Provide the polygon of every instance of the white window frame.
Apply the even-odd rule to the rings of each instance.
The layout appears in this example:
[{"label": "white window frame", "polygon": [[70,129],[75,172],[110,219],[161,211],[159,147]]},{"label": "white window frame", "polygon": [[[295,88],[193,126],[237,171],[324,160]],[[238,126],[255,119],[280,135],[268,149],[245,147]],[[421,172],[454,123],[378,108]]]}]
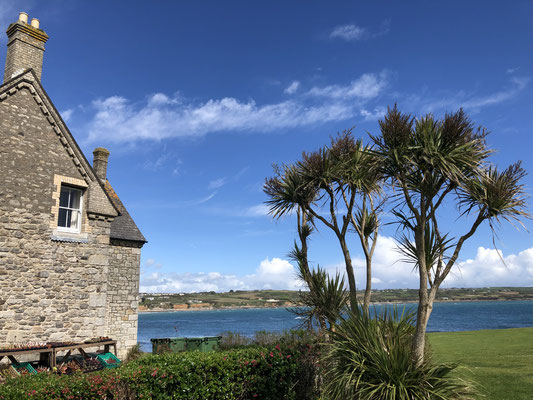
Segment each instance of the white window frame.
[{"label": "white window frame", "polygon": [[[58,205],[57,226],[57,230],[62,232],[79,233],[81,232],[82,224],[83,211],[83,207],[84,189],[82,188],[62,183],[60,188]],[[79,209],[72,208],[66,207],[62,207],[60,201],[61,191],[63,187],[78,191],[80,195],[79,203],[80,205]],[[60,211],[62,209],[64,209],[78,212],[78,222],[76,227],[63,227],[59,225]]]}]

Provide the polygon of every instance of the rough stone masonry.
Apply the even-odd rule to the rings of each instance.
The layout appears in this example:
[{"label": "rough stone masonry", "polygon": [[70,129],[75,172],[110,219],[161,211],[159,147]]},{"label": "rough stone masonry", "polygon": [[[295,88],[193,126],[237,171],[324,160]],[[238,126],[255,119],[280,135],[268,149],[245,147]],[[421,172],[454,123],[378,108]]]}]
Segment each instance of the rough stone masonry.
[{"label": "rough stone masonry", "polygon": [[137,320],[140,256],[141,248],[146,241],[106,177],[109,152],[101,147],[94,151],[94,168],[89,164],[40,83],[44,46],[48,36],[39,27],[39,21],[34,19],[28,25],[26,13],[21,13],[18,20],[7,28],[8,44],[4,82],[0,88],[0,345],[32,341],[80,341],[99,336],[108,336],[117,340],[119,357],[124,357],[129,348],[137,343]]}]

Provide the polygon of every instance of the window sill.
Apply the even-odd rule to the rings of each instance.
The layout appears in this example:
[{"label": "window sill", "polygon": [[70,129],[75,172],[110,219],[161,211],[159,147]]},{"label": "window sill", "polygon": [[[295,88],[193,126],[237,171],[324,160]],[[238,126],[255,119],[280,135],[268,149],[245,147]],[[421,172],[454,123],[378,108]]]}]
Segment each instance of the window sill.
[{"label": "window sill", "polygon": [[51,239],[53,241],[63,242],[84,243],[88,243],[88,237],[87,233],[77,233],[55,230],[52,232]]}]

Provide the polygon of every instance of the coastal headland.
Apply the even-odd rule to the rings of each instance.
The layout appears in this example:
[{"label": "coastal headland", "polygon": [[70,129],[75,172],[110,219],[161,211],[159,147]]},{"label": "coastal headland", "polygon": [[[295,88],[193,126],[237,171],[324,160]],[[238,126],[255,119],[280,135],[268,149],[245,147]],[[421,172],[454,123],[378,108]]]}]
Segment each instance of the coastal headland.
[{"label": "coastal headland", "polygon": [[[295,307],[299,305],[299,292],[286,290],[257,290],[251,291],[234,290],[220,293],[214,291],[193,293],[140,293],[141,299],[139,306],[139,312],[147,312],[189,311],[202,310],[229,309]],[[485,288],[457,288],[441,289],[437,295],[436,301],[447,302],[524,300],[533,300],[533,287],[487,287]],[[373,291],[372,299],[373,303],[403,303],[416,302],[418,298],[418,290],[412,289],[388,289]]]}]

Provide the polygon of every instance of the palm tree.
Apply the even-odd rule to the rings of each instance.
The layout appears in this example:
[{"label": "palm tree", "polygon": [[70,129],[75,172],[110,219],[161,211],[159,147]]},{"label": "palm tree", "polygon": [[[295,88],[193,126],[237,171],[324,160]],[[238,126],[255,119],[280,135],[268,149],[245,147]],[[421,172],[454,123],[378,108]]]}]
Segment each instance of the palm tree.
[{"label": "palm tree", "polygon": [[[453,267],[466,240],[470,239],[485,220],[492,230],[499,221],[518,221],[522,217],[530,217],[527,213],[524,188],[521,182],[525,174],[519,163],[514,164],[502,172],[488,165],[487,159],[491,152],[487,147],[485,140],[487,133],[484,129],[475,127],[463,110],[445,116],[442,120],[435,119],[431,114],[417,120],[408,114],[401,114],[395,105],[379,123],[381,132],[380,136],[372,136],[380,162],[381,172],[396,191],[394,213],[400,228],[399,245],[405,255],[414,263],[419,275],[419,298],[416,327],[412,345],[413,357],[419,365],[423,364],[426,327],[438,289]],[[454,239],[440,229],[439,223],[442,218],[441,207],[448,202],[454,203],[463,215],[472,215],[473,221],[467,230]]]},{"label": "palm tree", "polygon": [[385,200],[382,190],[383,178],[379,166],[379,159],[369,146],[364,146],[362,140],[353,139],[352,131],[348,130],[331,141],[330,151],[332,158],[336,160],[335,164],[337,184],[336,190],[341,193],[344,204],[348,209],[349,202],[347,193],[355,193],[359,201],[349,216],[352,227],[358,237],[365,256],[366,268],[366,284],[363,302],[363,311],[368,312],[371,299],[372,259],[377,242],[380,223],[379,217],[380,211]]},{"label": "palm tree", "polygon": [[306,283],[308,290],[300,291],[299,299],[302,307],[290,309],[290,311],[303,318],[302,324],[310,330],[318,325],[320,334],[325,336],[327,342],[329,336],[329,332],[335,332],[337,323],[341,320],[341,315],[345,310],[348,303],[348,294],[345,288],[345,282],[338,272],[333,278],[324,270],[319,267],[310,271],[310,275],[304,275],[304,271],[298,262],[299,267],[298,277]]},{"label": "palm tree", "polygon": [[[310,218],[321,222],[335,233],[343,254],[349,288],[351,309],[355,312],[357,308],[356,284],[350,251],[347,244],[347,236],[350,226],[357,232],[364,250],[367,263],[367,283],[364,306],[367,310],[370,301],[371,279],[371,262],[378,234],[378,214],[379,206],[375,206],[374,196],[380,192],[381,177],[375,155],[368,147],[363,145],[361,140],[355,141],[349,129],[331,141],[331,146],[311,153],[303,153],[301,161],[275,168],[276,175],[266,181],[264,189],[269,198],[266,203],[270,206],[270,215],[279,218],[295,210],[299,210]],[[354,210],[359,210],[360,218],[354,217]],[[362,198],[362,205],[358,207],[356,201]]]}]

